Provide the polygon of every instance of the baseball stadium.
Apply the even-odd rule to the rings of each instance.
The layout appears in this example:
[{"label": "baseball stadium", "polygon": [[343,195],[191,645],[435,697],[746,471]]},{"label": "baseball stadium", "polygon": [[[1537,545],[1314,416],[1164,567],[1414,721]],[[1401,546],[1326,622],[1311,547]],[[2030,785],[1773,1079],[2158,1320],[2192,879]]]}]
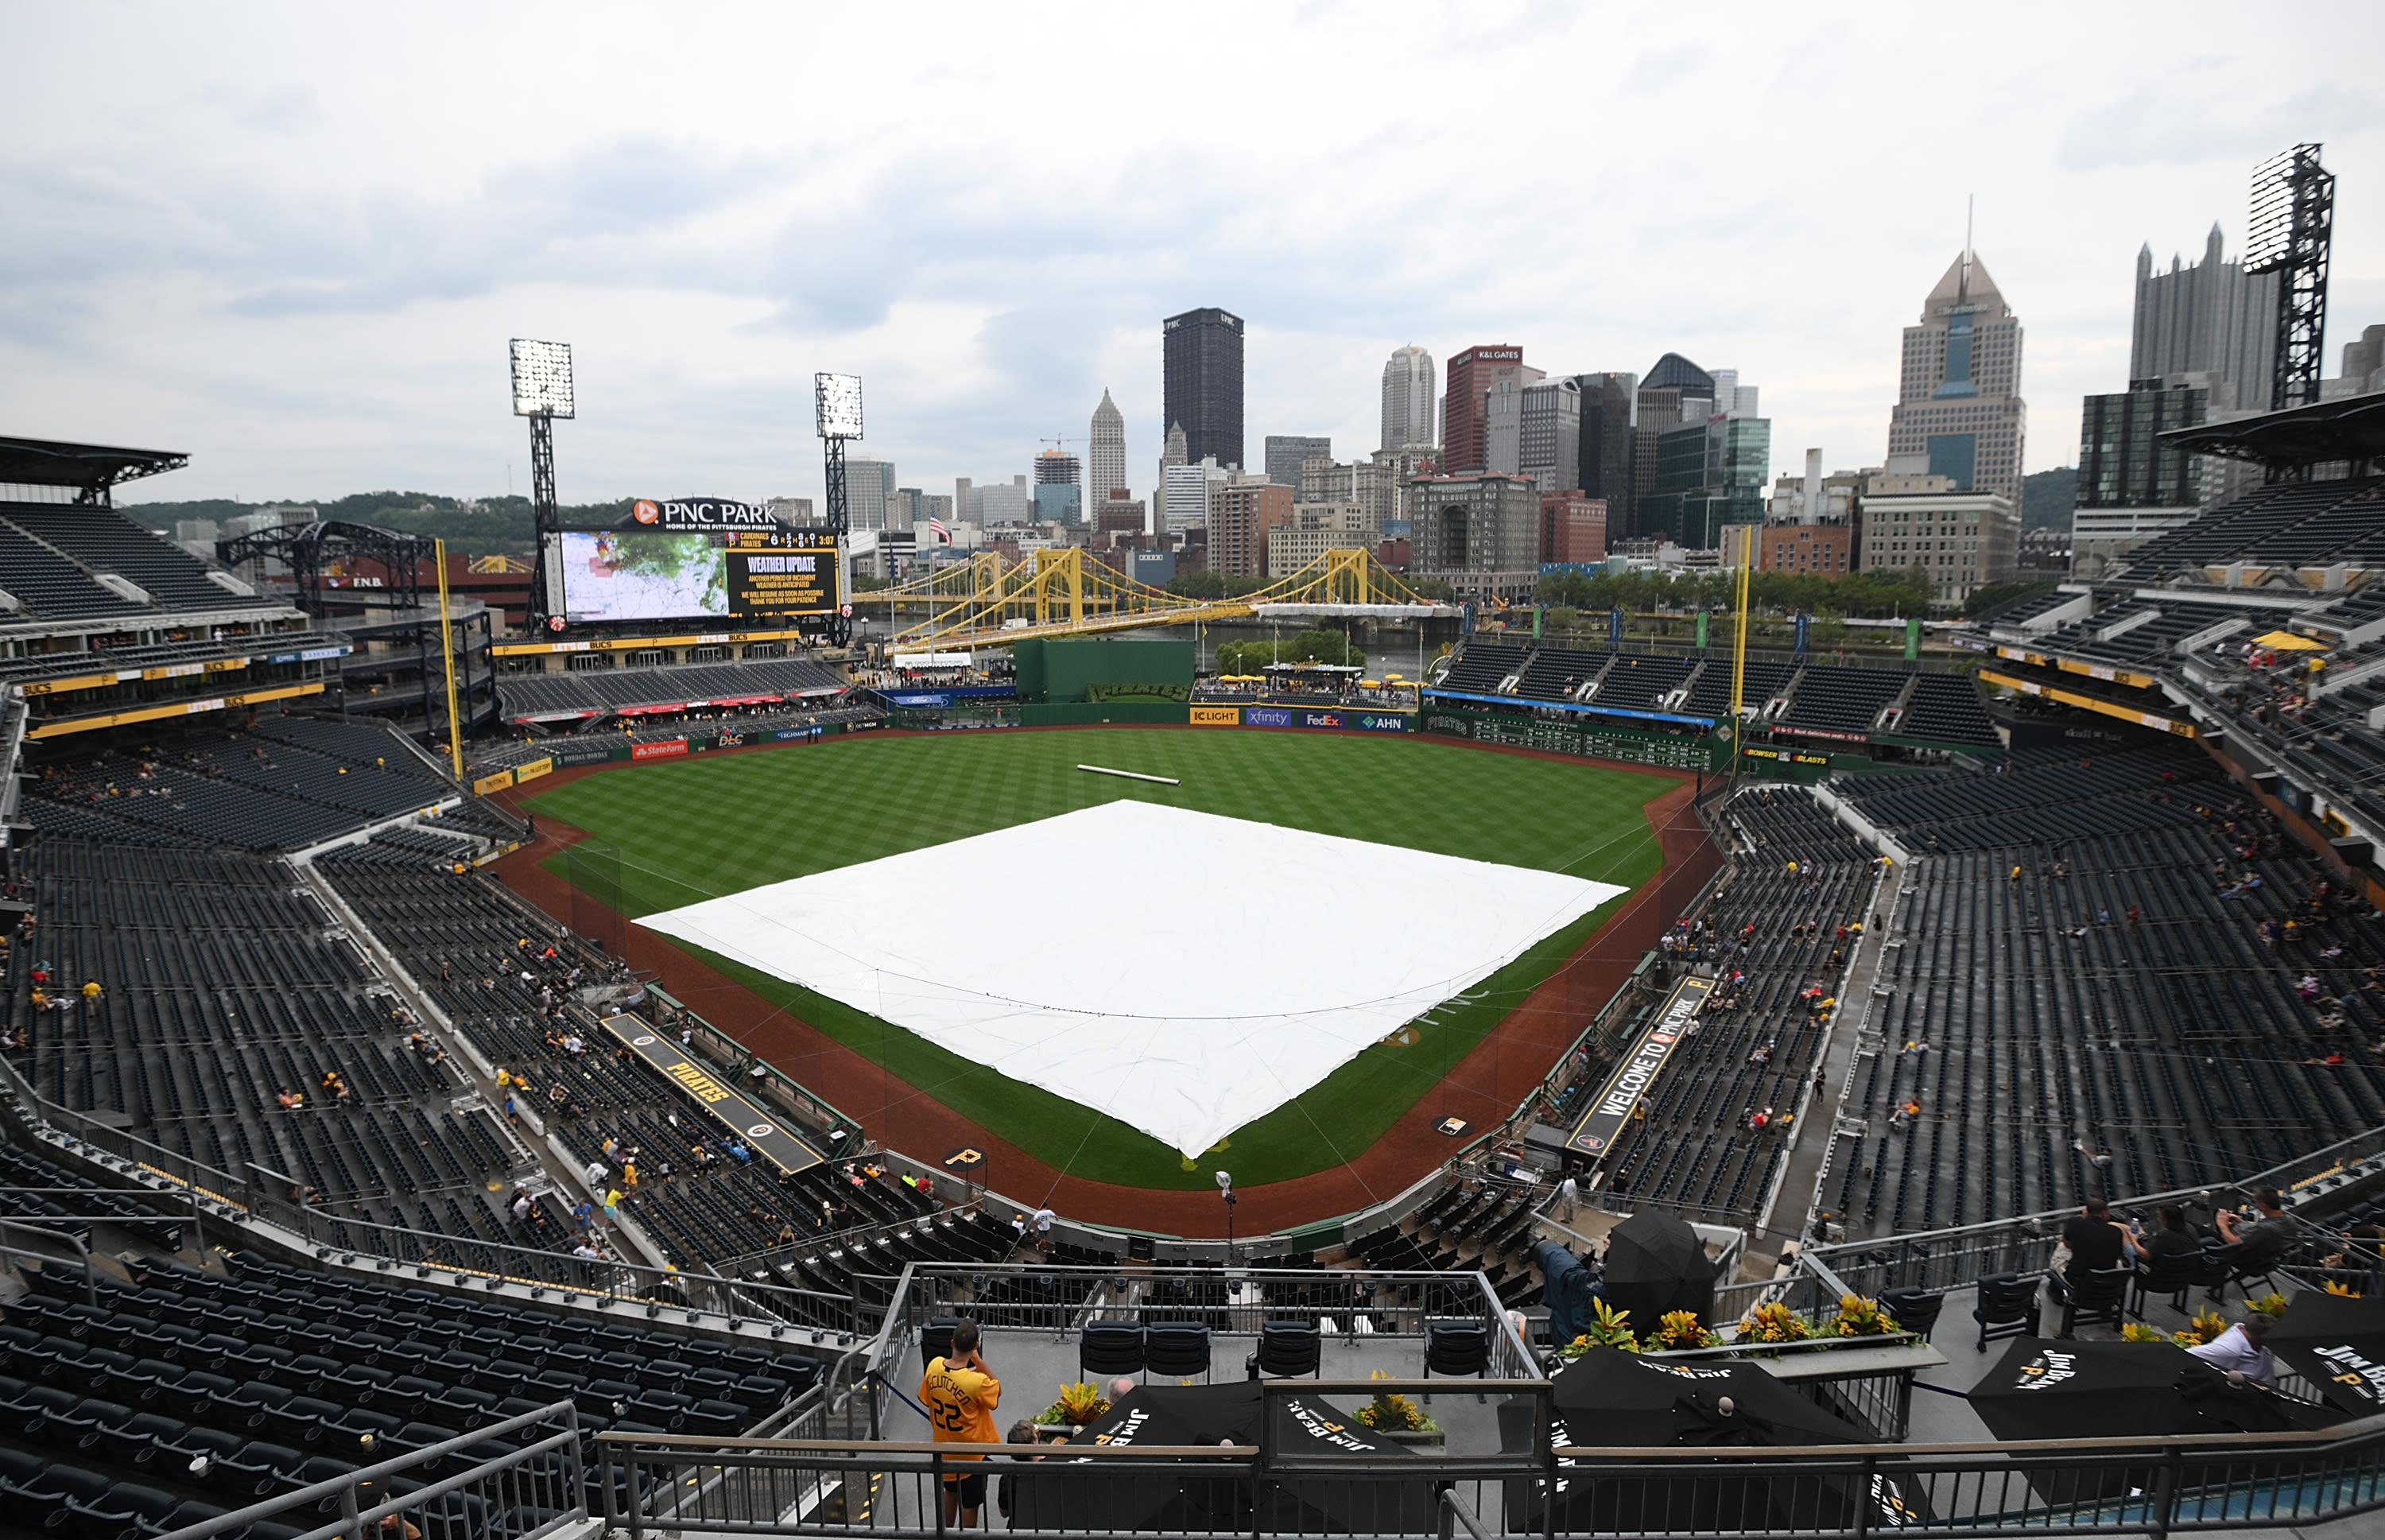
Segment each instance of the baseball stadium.
[{"label": "baseball stadium", "polygon": [[543,528],[517,627],[426,539],[336,520],[259,528],[193,550],[127,518],[113,489],[184,463],[178,453],[0,439],[6,1033],[0,1117],[0,1526],[105,1537],[943,1534],[966,1518],[1045,1534],[2155,1533],[2189,1528],[2355,1534],[2385,1502],[2385,996],[2382,607],[2366,594],[2385,419],[2374,395],[2195,426],[2193,450],[2267,466],[2266,481],[2131,553],[2123,574],[1822,649],[1745,598],[1688,613],[1580,615],[1430,599],[1356,549],[1234,599],[1184,599],[1068,549],[992,554],[864,593],[848,582],[839,529],[792,526],[758,505],[643,500],[604,529]]}]

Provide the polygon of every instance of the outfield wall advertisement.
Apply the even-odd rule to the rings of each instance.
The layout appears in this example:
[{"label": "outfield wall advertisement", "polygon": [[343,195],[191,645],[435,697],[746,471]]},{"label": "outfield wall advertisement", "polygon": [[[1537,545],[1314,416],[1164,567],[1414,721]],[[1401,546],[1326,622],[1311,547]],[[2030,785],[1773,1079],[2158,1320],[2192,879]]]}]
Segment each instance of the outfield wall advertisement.
[{"label": "outfield wall advertisement", "polygon": [[1415,731],[1415,717],[1408,713],[1336,708],[1195,706],[1190,707],[1189,721],[1195,726],[1233,726],[1402,732]]}]

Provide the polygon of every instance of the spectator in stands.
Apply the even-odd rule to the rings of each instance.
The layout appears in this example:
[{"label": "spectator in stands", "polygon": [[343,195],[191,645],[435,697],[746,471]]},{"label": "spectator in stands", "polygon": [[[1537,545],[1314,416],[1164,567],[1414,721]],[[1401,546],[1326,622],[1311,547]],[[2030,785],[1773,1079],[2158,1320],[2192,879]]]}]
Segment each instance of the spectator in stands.
[{"label": "spectator in stands", "polygon": [[2063,1284],[2075,1288],[2083,1284],[2090,1271],[2106,1271],[2120,1266],[2124,1256],[2134,1253],[2134,1236],[2111,1218],[2107,1202],[2099,1196],[2087,1198],[2080,1214],[2067,1222],[2062,1233],[2062,1249],[2067,1253],[2056,1276]]},{"label": "spectator in stands", "polygon": [[1051,1233],[1057,1215],[1049,1206],[1042,1206],[1028,1219],[1033,1236],[1033,1244],[1039,1253],[1048,1253],[1052,1245]]},{"label": "spectator in stands", "polygon": [[283,1110],[295,1110],[302,1107],[304,1101],[303,1095],[285,1087],[279,1092],[276,1098],[278,1106]]},{"label": "spectator in stands", "polygon": [[[955,1324],[948,1351],[929,1362],[918,1396],[928,1411],[935,1444],[996,1444],[993,1413],[999,1406],[1001,1385],[981,1355],[978,1322],[966,1317]],[[986,1479],[981,1470],[971,1475],[948,1474],[943,1478],[943,1521],[964,1529],[980,1524]],[[981,1455],[955,1454],[946,1456],[947,1461],[978,1461]]]},{"label": "spectator in stands", "polygon": [[2267,1260],[2281,1257],[2294,1241],[2294,1228],[2283,1210],[2281,1196],[2277,1188],[2265,1186],[2254,1193],[2254,1204],[2260,1217],[2250,1221],[2233,1211],[2222,1209],[2215,1217],[2216,1225],[2224,1243],[2244,1246],[2248,1259]]},{"label": "spectator in stands", "polygon": [[2208,1343],[2186,1349],[2189,1353],[2226,1371],[2241,1374],[2273,1390],[2277,1387],[2275,1358],[2265,1345],[2265,1338],[2275,1321],[2266,1313],[2255,1310]]},{"label": "spectator in stands", "polygon": [[2156,1211],[2156,1228],[2148,1233],[2140,1220],[2132,1225],[2132,1232],[2138,1237],[2138,1254],[2146,1263],[2156,1263],[2165,1257],[2193,1253],[2201,1250],[2201,1244],[2188,1229],[2183,1210],[2174,1205],[2161,1205]]},{"label": "spectator in stands", "polygon": [[80,992],[86,1010],[95,1008],[103,996],[102,985],[94,979],[86,982],[81,987]]}]

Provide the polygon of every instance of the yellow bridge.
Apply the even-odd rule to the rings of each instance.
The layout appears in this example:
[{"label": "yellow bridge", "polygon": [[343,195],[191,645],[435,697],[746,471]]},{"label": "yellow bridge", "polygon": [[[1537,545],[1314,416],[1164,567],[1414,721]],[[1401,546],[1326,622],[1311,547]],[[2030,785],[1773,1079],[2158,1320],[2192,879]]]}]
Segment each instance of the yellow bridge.
[{"label": "yellow bridge", "polygon": [[[897,628],[896,644],[954,647],[1005,645],[1034,637],[1083,635],[1167,624],[1205,623],[1253,617],[1265,606],[1363,606],[1376,610],[1414,606],[1417,615],[1444,612],[1381,567],[1373,552],[1365,549],[1328,550],[1308,567],[1246,595],[1209,600],[1188,598],[1143,584],[1087,557],[1081,546],[1034,551],[1011,563],[990,550],[891,588],[851,594],[852,604],[883,608]],[[905,611],[922,613],[918,625],[903,626]]]}]

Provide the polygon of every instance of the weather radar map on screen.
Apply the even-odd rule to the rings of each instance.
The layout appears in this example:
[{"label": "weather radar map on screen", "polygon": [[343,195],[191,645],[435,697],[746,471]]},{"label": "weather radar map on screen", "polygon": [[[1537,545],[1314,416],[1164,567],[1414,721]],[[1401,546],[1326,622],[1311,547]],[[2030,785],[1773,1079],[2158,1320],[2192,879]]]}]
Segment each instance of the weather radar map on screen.
[{"label": "weather radar map on screen", "polygon": [[572,622],[656,620],[684,617],[727,617],[730,612],[728,551],[718,534],[637,530],[630,531],[561,531],[566,618]]}]

